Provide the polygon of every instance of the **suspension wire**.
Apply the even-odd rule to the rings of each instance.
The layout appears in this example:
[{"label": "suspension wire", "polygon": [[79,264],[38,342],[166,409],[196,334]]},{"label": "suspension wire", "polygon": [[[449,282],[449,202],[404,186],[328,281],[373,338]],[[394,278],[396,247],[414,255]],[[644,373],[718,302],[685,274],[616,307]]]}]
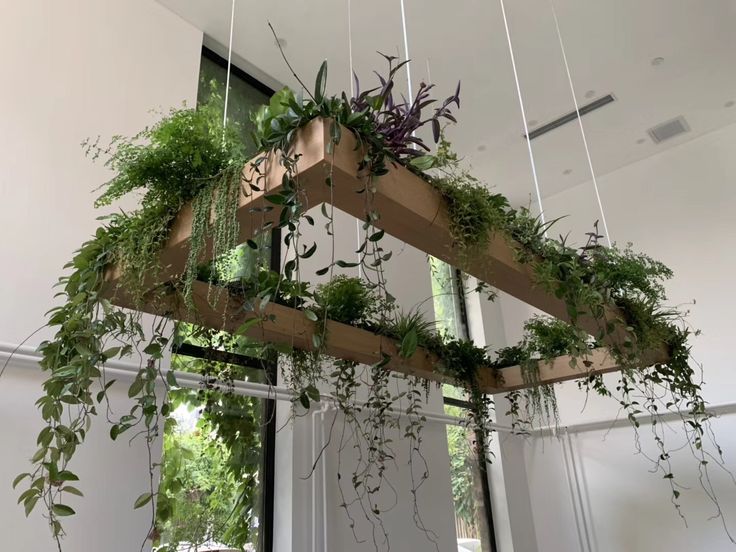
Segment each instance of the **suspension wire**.
[{"label": "suspension wire", "polygon": [[549,0],[558,39],[567,76],[569,86],[572,96],[587,159],[589,169],[592,179],[594,189],[600,212],[602,222],[606,239],[610,248],[612,241],[608,227],[600,194],[585,132],[579,108],[574,86],[568,61],[566,54],[566,50],[562,36],[556,9],[553,0]]},{"label": "suspension wire", "polygon": [[[355,88],[354,77],[353,48],[352,37],[352,0],[347,0],[347,14],[349,69],[349,80],[351,93],[351,97],[355,97],[356,92]],[[357,248],[356,252],[358,260],[357,270],[359,279],[363,277],[363,272],[361,255],[360,250],[363,240],[361,225],[362,221],[356,217],[356,232]]]},{"label": "suspension wire", "polygon": [[400,0],[401,14],[404,49],[404,55],[406,62],[406,68],[408,91],[407,101],[411,102],[412,94],[412,87],[409,51],[407,26],[404,0]]},{"label": "suspension wire", "polygon": [[[404,58],[406,62],[407,87],[408,93],[406,101],[411,105],[412,97],[411,62],[409,56],[409,47],[406,14],[404,0],[400,0],[400,5],[402,29],[404,48]],[[401,244],[401,248],[395,257],[401,256],[406,249],[407,243],[402,241]],[[412,143],[411,146],[414,149],[418,148],[416,144]],[[412,131],[411,136],[416,137],[416,131]],[[397,57],[400,57],[398,45],[397,47]]]},{"label": "suspension wire", "polygon": [[229,43],[227,65],[227,69],[226,84],[224,104],[223,123],[223,127],[227,127],[227,118],[229,95],[230,83],[231,69],[233,45],[234,24],[235,8],[236,0],[232,0],[229,39]]},{"label": "suspension wire", "polygon": [[351,97],[355,96],[354,70],[353,61],[353,55],[352,32],[352,11],[351,6],[352,2],[351,0],[347,0],[348,45],[349,61],[349,72],[350,70],[349,78]]},{"label": "suspension wire", "polygon": [[530,140],[525,108],[521,91],[513,47],[507,17],[504,2],[504,0],[499,0],[501,9],[510,56],[515,82],[524,129],[535,188],[540,214],[540,219],[545,228],[544,234],[547,238],[547,230],[540,189],[533,152]]}]

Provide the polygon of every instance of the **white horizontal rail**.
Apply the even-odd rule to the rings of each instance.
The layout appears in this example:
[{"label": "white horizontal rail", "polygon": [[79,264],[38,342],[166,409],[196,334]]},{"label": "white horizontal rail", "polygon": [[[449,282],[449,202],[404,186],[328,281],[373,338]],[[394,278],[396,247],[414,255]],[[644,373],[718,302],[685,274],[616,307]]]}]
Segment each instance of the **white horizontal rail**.
[{"label": "white horizontal rail", "polygon": [[[631,423],[626,415],[625,415],[612,418],[601,418],[585,422],[566,424],[561,424],[557,427],[553,426],[545,426],[532,430],[532,434],[537,436],[548,435],[567,432],[572,433],[579,433],[592,431],[605,430],[621,427],[628,427]],[[736,413],[736,402],[727,402],[707,406],[707,411],[715,416],[727,415]],[[687,418],[689,413],[685,410],[677,410],[675,411],[663,412],[659,414],[657,418],[658,422],[664,422],[676,420],[683,416]],[[651,423],[652,418],[648,413],[643,413],[635,416],[635,418],[642,426]]]},{"label": "white horizontal rail", "polygon": [[[266,399],[272,399],[282,401],[290,401],[296,397],[295,393],[287,388],[264,384],[239,380],[227,385],[227,389],[238,395]],[[41,356],[37,350],[29,346],[18,346],[0,342],[0,371],[11,356],[14,364],[37,368]],[[126,362],[118,360],[113,360],[105,363],[105,372],[109,375],[114,375],[129,380],[133,379],[140,369],[139,365],[133,362]],[[169,371],[173,373],[179,386],[183,388],[196,389],[201,389],[205,378],[197,374],[163,368],[160,373],[164,378]],[[467,425],[467,419],[428,411],[419,411],[417,415],[423,415],[427,421],[452,425]],[[488,428],[500,432],[511,432],[511,428],[497,424],[489,423]],[[406,414],[396,409],[389,409],[388,412],[395,417]],[[328,403],[335,402],[331,396],[322,394],[320,398]],[[358,402],[358,406],[364,406],[366,402]]]},{"label": "white horizontal rail", "polygon": [[[630,424],[628,417],[614,417],[556,426],[545,426],[532,430],[532,435],[538,436],[553,434],[559,431],[580,432],[594,431],[626,426]],[[245,396],[283,401],[291,401],[296,395],[287,388],[252,382],[236,381],[230,388],[234,394]],[[37,368],[40,355],[37,350],[29,346],[17,346],[0,341],[0,372],[12,353],[13,364]],[[105,364],[106,373],[130,380],[135,377],[140,367],[137,363],[114,360]],[[204,378],[200,375],[179,371],[173,371],[178,384],[183,388],[200,389]],[[428,421],[453,425],[464,425],[468,422],[463,418],[437,413],[420,411]],[[716,415],[724,415],[736,413],[736,402],[727,402],[709,406],[708,411]],[[674,420],[686,412],[676,411],[664,413],[659,417],[663,421]],[[499,432],[508,433],[512,432],[510,427],[492,423],[488,427]],[[645,424],[651,420],[647,413],[635,417],[640,423]],[[335,401],[328,395],[321,395],[322,399],[330,403]],[[404,414],[396,409],[390,409],[390,413],[395,416]],[[161,372],[164,378],[169,369],[162,369]]]}]

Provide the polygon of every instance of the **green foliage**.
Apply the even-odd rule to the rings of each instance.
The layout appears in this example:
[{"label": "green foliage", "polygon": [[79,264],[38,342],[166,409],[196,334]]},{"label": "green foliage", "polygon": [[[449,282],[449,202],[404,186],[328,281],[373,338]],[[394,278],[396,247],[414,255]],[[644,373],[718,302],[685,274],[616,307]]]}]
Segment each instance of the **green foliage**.
[{"label": "green foliage", "polygon": [[591,268],[596,277],[605,283],[613,300],[617,302],[625,300],[638,301],[654,304],[662,304],[666,299],[663,281],[672,277],[672,271],[662,263],[644,254],[633,252],[629,243],[626,248],[622,250],[614,247],[595,247],[591,250],[588,258],[583,258],[591,264]]},{"label": "green foliage", "polygon": [[[217,97],[197,110],[175,110],[156,125],[129,139],[116,137],[108,150],[88,145],[91,155],[109,155],[107,166],[117,172],[98,201],[103,206],[135,190],[143,194],[138,212],[112,215],[67,266],[72,273],[61,281],[63,304],[49,312],[49,325],[57,329],[55,337],[41,346],[41,366],[50,375],[38,404],[45,425],[38,436],[32,471],[19,476],[13,485],[29,484],[19,497],[27,514],[41,500],[57,541],[63,532],[58,518],[74,514],[66,499],[82,492],[67,483],[77,478],[68,465],[112,383],[105,378],[104,362],[141,349],[145,361],[127,391],[134,407],[111,424],[112,439],[134,429],[150,446],[171,412],[171,404],[156,397],[157,381],[175,388],[175,381],[161,372],[160,363],[172,338],[160,319],[146,337],[137,313],[115,309],[101,294],[104,271],[116,262],[123,269],[123,289],[137,302],[155,286],[159,252],[168,237],[172,220],[187,201],[193,213],[191,248],[183,280],[162,286],[145,300],[156,301],[164,293],[180,291],[191,308],[191,285],[197,277],[226,288],[251,315],[237,333],[270,320],[259,315],[270,301],[301,309],[317,330],[306,350],[279,350],[289,358],[285,379],[305,409],[320,398],[320,385],[328,380],[359,451],[356,470],[347,478],[358,498],[352,502],[373,525],[374,544],[387,537],[380,517],[386,507],[375,500],[395,457],[389,431],[402,423],[389,414],[392,404],[406,405],[405,441],[409,444],[413,490],[429,476],[421,452],[421,392],[415,379],[408,380],[406,391],[392,391],[387,356],[365,371],[370,393],[366,404],[358,404],[357,393],[362,377],[353,361],[338,360],[326,375],[326,319],[374,330],[396,339],[400,357],[409,358],[422,346],[440,357],[440,369],[468,392],[477,445],[484,454],[492,403],[477,385],[479,372],[492,369],[502,380],[504,367],[519,364],[530,391],[510,393],[511,414],[519,425],[557,416],[552,387],[537,387],[539,362],[567,354],[582,371],[590,347],[625,331],[627,340],[611,343],[611,353],[622,369],[616,389],[608,389],[600,376],[584,378],[582,387],[616,399],[636,430],[640,414],[651,416],[654,438],[661,453],[656,465],[671,484],[676,507],[679,494],[674,482],[658,409],[681,411],[690,446],[703,469],[718,456],[705,449],[711,436],[698,374],[690,364],[688,337],[680,312],[666,308],[663,281],[672,275],[667,267],[643,254],[600,245],[597,229],[582,250],[544,235],[551,226],[525,209],[512,209],[504,196],[491,193],[465,168],[444,139],[434,156],[414,131],[427,122],[439,140],[441,119],[453,120],[448,105],[459,104],[458,91],[426,118],[421,112],[432,100],[424,83],[411,103],[392,100],[393,79],[400,67],[389,56],[389,73],[378,88],[359,93],[356,98],[325,96],[327,69],[323,64],[307,100],[284,88],[253,116],[255,144],[262,156],[250,163],[247,181],[241,177],[245,161],[235,128],[223,128]],[[383,266],[392,256],[380,245],[385,232],[375,226],[382,216],[374,207],[375,179],[387,173],[387,163],[400,163],[416,173],[432,170],[431,182],[445,198],[461,265],[499,233],[510,238],[518,261],[529,266],[537,286],[565,303],[570,324],[538,318],[527,322],[522,343],[499,351],[496,361],[469,340],[444,339],[418,313],[398,314],[387,288]],[[153,509],[158,503],[158,526],[174,541],[220,538],[242,545],[250,538],[257,479],[257,420],[247,400],[215,392],[216,383],[245,378],[243,371],[205,361],[196,370],[210,382],[197,396],[205,404],[200,435],[181,446],[167,437],[163,483],[156,501],[153,478],[134,506]],[[364,177],[365,216],[358,263],[334,257],[316,273],[331,278],[313,291],[302,277],[302,263],[314,255],[318,243],[303,243],[302,224],[315,225],[308,198],[299,183],[298,157],[293,147],[297,131],[318,116],[330,120],[328,152],[333,152],[346,128],[365,152],[356,170]],[[280,190],[264,196],[269,205],[260,211],[278,210],[239,251],[234,249],[239,233],[236,210],[242,194],[263,191],[267,159],[284,170]],[[272,228],[282,229],[287,260],[280,275],[266,269],[268,234]],[[196,336],[220,348],[242,347],[257,355],[267,354],[244,338],[209,329]],[[649,351],[666,346],[670,360],[644,369]],[[333,275],[333,269],[359,266],[365,280]],[[324,232],[334,240],[333,211],[323,205]],[[579,326],[582,318],[597,322],[592,341]],[[328,193],[334,193],[333,168],[330,164],[324,177]],[[232,269],[239,255],[252,261],[248,270]],[[211,258],[203,259],[206,240],[212,239]],[[430,536],[423,526],[415,504],[415,522]],[[619,308],[622,317],[608,317],[612,308]],[[414,480],[414,461],[420,466],[418,482]],[[714,496],[707,476],[702,485]],[[207,434],[210,445],[196,439]],[[238,523],[224,520],[227,511]]]},{"label": "green foliage", "polygon": [[232,296],[251,301],[256,300],[263,304],[269,301],[294,308],[303,308],[313,297],[309,282],[300,282],[285,278],[278,273],[269,269],[261,268],[242,278],[233,280],[226,284]]},{"label": "green foliage", "polygon": [[[185,296],[190,302],[191,284],[197,273],[197,267],[206,235],[212,231],[215,255],[223,254],[236,245],[237,224],[235,210],[240,189],[240,173],[245,162],[243,144],[239,142],[237,125],[222,126],[222,98],[214,92],[208,102],[195,109],[173,109],[155,125],[130,138],[116,136],[108,148],[103,149],[96,144],[86,144],[86,152],[94,157],[107,156],[105,166],[116,172],[115,176],[104,185],[106,189],[96,202],[97,206],[106,205],[135,191],[143,192],[139,210],[134,213],[115,215],[116,236],[113,259],[123,271],[124,283],[136,301],[140,301],[145,282],[152,283],[159,268],[157,255],[167,238],[172,220],[186,202],[194,200],[192,237],[184,284]],[[210,211],[215,210],[214,221],[210,229]]]},{"label": "green foliage", "polygon": [[239,231],[239,224],[236,217],[240,194],[242,164],[232,164],[221,172],[219,176],[208,184],[195,198],[192,204],[192,229],[183,284],[183,294],[189,308],[193,309],[191,293],[192,285],[200,272],[200,262],[206,239],[210,235],[212,239],[212,259],[216,265],[238,245],[237,238]]},{"label": "green foliage", "polygon": [[332,119],[335,123],[332,128],[333,143],[340,142],[341,127],[347,127],[367,150],[365,158],[358,168],[373,176],[380,176],[387,172],[386,159],[400,161],[414,170],[420,170],[422,156],[421,151],[430,149],[416,132],[425,125],[431,124],[436,142],[439,138],[440,119],[455,121],[449,108],[453,104],[459,106],[459,83],[456,91],[428,116],[423,113],[429,106],[437,101],[431,97],[430,91],[434,86],[421,83],[415,97],[407,101],[395,101],[393,94],[396,76],[407,61],[394,65],[395,57],[383,55],[389,64],[386,77],[379,75],[381,86],[361,92],[357,90],[355,98],[350,98],[344,93],[340,96],[325,97],[327,77],[327,63],[323,63],[318,72],[313,94],[299,80],[310,99],[297,96],[287,88],[275,93],[268,106],[264,106],[253,115],[252,121],[255,126],[254,141],[260,150],[277,150],[288,152],[296,130],[316,117]]},{"label": "green foliage", "polygon": [[469,411],[469,415],[472,427],[478,432],[479,437],[476,442],[480,456],[484,458],[489,457],[486,448],[486,441],[490,433],[489,424],[493,405],[492,400],[480,389],[476,375],[482,370],[491,370],[491,362],[486,349],[475,345],[472,341],[460,339],[452,339],[433,348],[442,363],[441,370],[455,379],[456,384],[466,390],[471,407]]},{"label": "green foliage", "polygon": [[[209,407],[210,414],[204,414],[197,423],[196,429],[190,433],[178,431],[175,424],[169,423],[164,438],[164,448],[161,483],[159,488],[156,530],[165,546],[158,549],[176,551],[181,543],[201,545],[209,541],[215,541],[239,548],[255,540],[255,531],[252,527],[255,515],[254,507],[258,484],[259,450],[254,438],[259,432],[251,413],[250,399],[239,400],[247,407],[242,414],[234,415],[230,413],[225,420],[222,411],[231,411],[239,405],[230,397],[217,408]],[[237,425],[226,430],[218,425],[223,423]],[[227,439],[218,436],[227,435]]]},{"label": "green foliage", "polygon": [[512,427],[522,433],[528,431],[536,421],[551,424],[557,424],[558,418],[557,404],[553,385],[539,385],[539,362],[553,359],[567,354],[576,359],[589,352],[592,345],[589,341],[587,334],[571,325],[553,318],[536,316],[524,323],[524,337],[518,345],[500,349],[497,353],[494,365],[500,378],[503,378],[503,367],[520,365],[523,381],[531,386],[521,391],[516,391],[508,394],[510,405],[508,413],[512,419]]},{"label": "green foliage", "polygon": [[473,485],[473,471],[474,467],[472,456],[473,452],[467,436],[467,429],[459,426],[447,426],[448,450],[450,458],[450,470],[452,493],[456,515],[470,525],[474,525],[476,520],[476,506]]},{"label": "green foliage", "polygon": [[[59,282],[64,303],[48,312],[48,326],[57,329],[54,338],[40,344],[41,368],[50,375],[44,384],[44,395],[37,402],[45,424],[37,439],[39,448],[32,458],[34,469],[28,476],[29,486],[20,498],[28,515],[40,500],[45,504],[54,536],[57,540],[64,534],[59,517],[72,515],[75,511],[65,503],[70,495],[80,495],[82,491],[61,482],[77,480],[77,476],[68,470],[68,466],[78,446],[84,441],[98,406],[105,398],[106,391],[115,381],[106,379],[102,365],[108,360],[129,355],[133,349],[132,343],[139,343],[145,339],[139,320],[139,315],[125,312],[112,306],[100,293],[104,270],[114,258],[114,246],[121,229],[119,217],[106,227],[100,228],[93,239],[84,244],[67,266],[73,272]],[[123,417],[113,427],[113,438],[133,426],[143,424],[143,434],[150,435],[158,406],[150,400],[151,364],[146,364],[130,386],[129,395],[140,395],[136,411]],[[93,386],[99,386],[100,392],[93,393]],[[116,341],[125,345],[109,346]]]},{"label": "green foliage", "polygon": [[[140,314],[116,309],[101,295],[104,271],[114,263],[123,268],[126,291],[137,301],[148,288],[142,284],[158,269],[158,252],[168,235],[170,223],[183,203],[205,189],[232,173],[240,149],[230,132],[224,132],[214,101],[198,110],[174,110],[160,123],[130,139],[116,137],[111,147],[104,151],[96,145],[87,145],[87,151],[94,156],[109,155],[107,166],[118,172],[98,201],[98,205],[106,205],[125,194],[139,189],[145,192],[138,212],[111,215],[93,238],[81,248],[67,267],[73,272],[60,281],[65,304],[50,311],[48,325],[58,328],[54,339],[41,345],[42,368],[51,374],[44,386],[45,395],[37,402],[46,425],[38,436],[39,449],[33,459],[35,470],[30,474],[28,490],[22,495],[26,511],[30,512],[40,499],[45,503],[54,535],[58,539],[63,533],[58,517],[73,514],[73,510],[61,502],[69,494],[78,494],[76,487],[57,485],[58,474],[70,473],[66,468],[78,445],[83,442],[99,404],[105,400],[107,391],[114,382],[105,379],[103,363],[113,358],[127,356],[146,339],[139,322]],[[114,439],[134,427],[141,429],[149,446],[157,430],[160,416],[169,406],[157,404],[155,388],[163,348],[169,343],[161,323],[154,325],[147,345],[139,346],[148,359],[127,391],[135,404],[131,411],[114,421],[109,435]],[[144,508],[152,495],[151,491],[142,494],[136,506]],[[233,193],[219,201],[224,208],[231,209]],[[232,241],[232,231],[227,229],[219,242]],[[95,395],[91,390],[95,384],[102,390]],[[110,342],[120,342],[121,346],[108,346]]]},{"label": "green foliage", "polygon": [[589,351],[591,346],[586,333],[565,322],[548,317],[535,316],[524,323],[524,336],[522,342],[518,345],[501,349],[497,353],[497,357],[494,365],[498,368],[517,365],[529,360],[538,359],[551,359],[565,355],[578,356]]},{"label": "green foliage", "polygon": [[493,233],[503,228],[508,217],[509,207],[508,201],[502,194],[494,194],[466,169],[461,166],[461,161],[451,149],[450,143],[443,136],[432,165],[436,170],[437,176],[432,177],[430,181],[443,195],[447,202],[452,237],[457,246],[464,249],[487,245]]},{"label": "green foliage", "polygon": [[383,310],[380,299],[375,290],[369,287],[359,278],[338,275],[327,283],[316,286],[315,299],[321,317],[352,325],[372,325]]},{"label": "green foliage", "polygon": [[[172,411],[183,406],[189,410],[198,409],[198,416],[194,434],[179,429],[174,418],[167,419],[164,435],[164,456],[162,464],[162,478],[158,493],[156,530],[174,551],[178,542],[202,543],[210,538],[238,548],[255,539],[254,521],[258,514],[259,494],[259,471],[261,463],[261,400],[232,394],[228,388],[234,381],[260,381],[264,377],[260,370],[237,364],[173,355],[171,368],[205,376],[205,384],[198,390],[171,388],[168,394]],[[176,341],[197,345],[204,351],[225,351],[239,355],[251,355],[260,351],[247,338],[209,329],[180,324],[177,330]],[[195,452],[189,456],[187,450]]]},{"label": "green foliage", "polygon": [[428,348],[438,346],[440,339],[435,330],[435,322],[427,320],[420,311],[413,311],[408,313],[402,312],[398,312],[387,322],[382,330],[383,333],[396,339],[400,346],[400,355],[404,357],[411,357],[418,347]]},{"label": "green foliage", "polygon": [[243,148],[234,125],[222,126],[222,99],[214,93],[209,103],[194,109],[173,109],[160,122],[130,138],[116,136],[108,148],[103,150],[96,145],[89,145],[88,152],[96,157],[101,154],[109,156],[105,165],[117,174],[106,185],[106,190],[97,200],[97,205],[107,205],[131,192],[142,189],[145,193],[142,204],[144,208],[149,205],[179,207],[181,203],[193,199],[206,185],[208,181],[218,175],[236,160],[243,158],[242,152]]}]

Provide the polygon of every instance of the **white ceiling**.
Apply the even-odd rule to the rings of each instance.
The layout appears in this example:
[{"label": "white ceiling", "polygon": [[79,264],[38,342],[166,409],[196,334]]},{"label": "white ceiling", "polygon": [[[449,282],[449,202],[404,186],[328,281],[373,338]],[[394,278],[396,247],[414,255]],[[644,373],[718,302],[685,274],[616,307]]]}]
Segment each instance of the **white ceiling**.
[{"label": "white ceiling", "polygon": [[[724,107],[731,100],[736,100],[736,3],[732,0],[554,0],[579,103],[587,102],[585,92],[592,91],[595,98],[612,92],[618,101],[582,118],[596,174],[603,174],[736,121],[736,107]],[[428,66],[439,95],[451,95],[458,80],[462,80],[460,123],[448,132],[457,150],[471,162],[475,173],[516,202],[527,203],[534,187],[499,2],[475,0],[405,0],[413,85],[426,78]],[[322,59],[328,59],[330,91],[349,90],[348,0],[237,0],[233,48],[236,62],[271,84],[297,85],[281,59],[266,23],[270,20],[286,43],[285,52],[300,77],[310,85]],[[574,109],[557,38],[549,0],[506,0],[506,8],[528,120],[542,124]],[[352,43],[354,66],[364,85],[373,83],[372,70],[385,68],[376,51],[392,54],[404,53],[399,0],[352,1]],[[590,179],[578,124],[572,122],[531,142],[543,195],[550,195]],[[209,43],[228,44],[231,0],[158,0],[206,33]],[[692,132],[655,146],[648,137],[645,129],[680,115],[686,117]],[[659,66],[650,63],[657,57],[665,58]]]}]

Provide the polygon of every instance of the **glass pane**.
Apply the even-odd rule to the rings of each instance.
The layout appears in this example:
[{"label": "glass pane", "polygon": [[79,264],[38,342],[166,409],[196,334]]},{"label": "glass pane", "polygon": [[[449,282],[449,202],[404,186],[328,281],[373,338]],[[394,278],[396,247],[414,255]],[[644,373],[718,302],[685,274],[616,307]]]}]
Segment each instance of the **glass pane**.
[{"label": "glass pane", "polygon": [[173,370],[213,376],[222,381],[238,380],[262,383],[268,383],[261,361],[264,357],[262,342],[240,335],[235,335],[190,324],[180,322],[176,324],[175,349],[183,354],[172,355],[171,365]]},{"label": "glass pane", "polygon": [[[448,448],[450,456],[451,482],[455,515],[455,522],[458,552],[491,552],[491,540],[489,516],[485,506],[484,489],[487,477],[481,471],[477,454],[475,450],[475,432],[470,428],[452,425],[447,425]],[[464,416],[463,410],[458,407],[446,406],[446,412],[451,415]]]},{"label": "glass pane", "polygon": [[438,331],[452,338],[459,338],[466,337],[463,335],[458,292],[454,269],[448,264],[430,256],[430,265],[432,277],[432,289],[436,323]]},{"label": "glass pane", "polygon": [[[270,266],[271,231],[262,233],[252,238],[258,245],[258,249],[253,249],[243,244],[226,254],[200,273],[208,278],[214,276],[218,283],[227,283],[237,281],[256,281],[259,275],[259,266],[266,271]],[[250,113],[268,102],[271,98],[231,71],[230,80],[230,90],[228,98],[228,121],[238,122],[242,141],[246,146],[246,152],[255,153],[251,135],[252,125],[250,121]],[[214,92],[223,97],[227,81],[227,69],[212,59],[203,56],[201,60],[198,96],[198,104],[206,103]]]},{"label": "glass pane", "polygon": [[258,549],[260,511],[262,502],[259,490],[261,486],[263,401],[216,389],[182,389],[170,392],[172,414],[165,427],[164,444],[156,523],[157,550],[161,552],[177,552],[205,550],[253,552]]},{"label": "glass pane", "polygon": [[[247,151],[253,151],[254,147],[250,134],[252,127],[250,121],[250,112],[269,102],[269,96],[261,92],[245,81],[239,78],[231,73],[230,86],[230,91],[228,99],[228,120],[239,122],[242,138],[247,147]],[[224,93],[227,76],[227,69],[216,62],[206,57],[202,57],[200,69],[200,80],[198,94],[198,103],[205,103],[212,94],[214,82],[214,90],[224,97]]]}]

